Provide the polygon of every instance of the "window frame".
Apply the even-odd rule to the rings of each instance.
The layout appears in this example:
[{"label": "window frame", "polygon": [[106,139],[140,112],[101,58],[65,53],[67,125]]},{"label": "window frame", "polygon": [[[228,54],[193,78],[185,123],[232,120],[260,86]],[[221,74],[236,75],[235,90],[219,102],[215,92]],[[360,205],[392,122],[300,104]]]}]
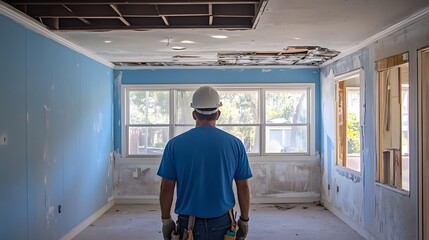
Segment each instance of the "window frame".
[{"label": "window frame", "polygon": [[347,167],[347,161],[343,165],[339,164],[338,151],[338,121],[337,117],[338,105],[338,85],[340,82],[349,80],[353,78],[358,77],[359,81],[359,97],[360,100],[359,105],[359,118],[360,132],[359,136],[360,140],[360,147],[361,153],[364,149],[363,134],[364,129],[365,97],[365,89],[364,72],[363,68],[359,68],[343,74],[338,75],[334,77],[335,87],[335,137],[336,135],[335,142],[335,166],[342,168],[348,171],[351,171],[360,175],[363,171],[363,155],[359,154],[360,167],[359,169],[360,171]]},{"label": "window frame", "polygon": [[[386,71],[398,68],[399,69],[407,64],[408,70],[408,84],[410,84],[410,66],[409,55],[408,51],[403,53],[398,54],[382,59],[375,61],[376,69],[376,111],[376,156],[375,167],[376,171],[375,176],[375,183],[376,185],[393,191],[406,196],[410,195],[410,185],[408,189],[404,189],[402,185],[403,181],[401,178],[401,187],[395,186],[395,181],[392,185],[386,182],[384,174],[382,174],[383,168],[384,163],[381,163],[382,160],[381,153],[382,152],[380,128],[381,128],[380,119],[380,97],[381,99],[380,77],[384,71]],[[401,160],[401,166],[403,163],[403,158],[402,141],[401,144],[400,152]],[[408,107],[410,107],[410,99],[408,95]],[[400,133],[402,138],[402,124]],[[408,183],[410,183],[410,176],[408,176]],[[402,116],[402,100],[401,103],[401,114]],[[408,115],[408,123],[411,121]],[[410,169],[408,169],[409,175],[410,173]],[[401,170],[401,177],[402,175],[402,168]],[[402,94],[402,88],[401,91]]]},{"label": "window frame", "polygon": [[[259,127],[260,134],[259,138],[259,153],[248,153],[248,155],[257,157],[264,156],[313,156],[316,154],[315,143],[316,136],[315,125],[316,112],[315,97],[316,93],[315,89],[316,83],[275,83],[265,84],[209,84],[219,91],[234,91],[257,90],[259,99],[259,124],[217,124],[217,126],[254,126]],[[265,130],[267,126],[265,119],[265,96],[266,90],[283,90],[293,89],[307,89],[307,124],[307,152],[303,153],[266,153],[265,150]],[[176,126],[188,126],[188,124],[176,124],[177,104],[175,97],[178,90],[184,91],[195,90],[203,84],[125,84],[121,86],[121,144],[121,155],[126,158],[161,158],[161,155],[130,155],[128,147],[129,137],[129,125],[128,121],[129,107],[129,91],[163,91],[168,90],[170,103],[169,106],[170,110],[169,123],[169,139],[175,136]]]}]

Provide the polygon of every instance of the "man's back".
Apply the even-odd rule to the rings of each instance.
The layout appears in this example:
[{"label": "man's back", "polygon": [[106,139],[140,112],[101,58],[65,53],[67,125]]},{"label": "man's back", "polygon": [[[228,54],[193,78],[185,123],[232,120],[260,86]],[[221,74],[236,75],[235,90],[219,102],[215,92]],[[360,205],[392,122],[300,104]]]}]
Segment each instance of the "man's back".
[{"label": "man's back", "polygon": [[242,142],[237,138],[221,130],[214,127],[197,127],[174,138],[169,142],[165,149],[162,162],[159,173],[163,177],[172,180],[177,181],[177,192],[176,213],[186,215],[190,215],[205,218],[210,218],[217,217],[231,209],[235,204],[234,196],[232,186],[233,179],[238,180],[250,178],[251,174],[248,165],[247,157]]}]

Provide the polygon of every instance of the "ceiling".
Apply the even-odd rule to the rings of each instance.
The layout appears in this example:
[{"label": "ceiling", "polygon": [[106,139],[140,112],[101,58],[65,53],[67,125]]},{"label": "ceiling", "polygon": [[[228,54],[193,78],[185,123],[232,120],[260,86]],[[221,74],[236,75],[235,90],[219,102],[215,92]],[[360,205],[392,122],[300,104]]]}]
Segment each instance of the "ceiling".
[{"label": "ceiling", "polygon": [[[210,1],[184,0],[127,0],[123,1],[115,0],[4,0],[9,4],[42,23],[57,35],[119,66],[246,66],[261,65],[265,66],[280,65],[294,66],[299,65],[317,66],[341,53],[346,52],[378,33],[416,13],[429,7],[428,0],[242,0],[214,0]],[[220,35],[228,38],[212,38]]]}]

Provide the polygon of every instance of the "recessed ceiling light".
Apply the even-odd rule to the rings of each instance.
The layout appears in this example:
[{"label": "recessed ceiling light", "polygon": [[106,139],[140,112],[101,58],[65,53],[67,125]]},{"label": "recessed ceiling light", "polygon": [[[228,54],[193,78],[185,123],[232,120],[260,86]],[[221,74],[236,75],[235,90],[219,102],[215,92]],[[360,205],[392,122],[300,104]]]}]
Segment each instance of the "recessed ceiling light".
[{"label": "recessed ceiling light", "polygon": [[113,41],[107,40],[103,42],[107,43],[111,43]]},{"label": "recessed ceiling light", "polygon": [[181,41],[181,43],[196,43],[193,41],[188,40],[185,40]]},{"label": "recessed ceiling light", "polygon": [[212,35],[211,37],[219,39],[225,39],[229,37],[222,35],[221,35]]},{"label": "recessed ceiling light", "polygon": [[292,39],[299,40],[302,38],[296,37],[295,37]]},{"label": "recessed ceiling light", "polygon": [[172,49],[175,50],[184,50],[187,48],[185,47],[177,46],[173,46]]}]

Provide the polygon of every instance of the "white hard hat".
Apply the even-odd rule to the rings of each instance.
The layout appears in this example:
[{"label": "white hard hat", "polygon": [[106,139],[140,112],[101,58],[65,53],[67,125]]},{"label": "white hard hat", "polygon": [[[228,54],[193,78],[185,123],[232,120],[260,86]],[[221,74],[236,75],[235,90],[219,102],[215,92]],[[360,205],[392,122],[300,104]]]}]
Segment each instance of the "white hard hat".
[{"label": "white hard hat", "polygon": [[[218,107],[222,106],[222,104],[220,101],[219,95],[215,89],[209,86],[203,86],[196,90],[193,96],[191,106],[193,108],[198,112],[205,115],[209,115],[214,113],[217,112]],[[211,111],[209,111],[199,110],[202,109],[215,109]]]}]

